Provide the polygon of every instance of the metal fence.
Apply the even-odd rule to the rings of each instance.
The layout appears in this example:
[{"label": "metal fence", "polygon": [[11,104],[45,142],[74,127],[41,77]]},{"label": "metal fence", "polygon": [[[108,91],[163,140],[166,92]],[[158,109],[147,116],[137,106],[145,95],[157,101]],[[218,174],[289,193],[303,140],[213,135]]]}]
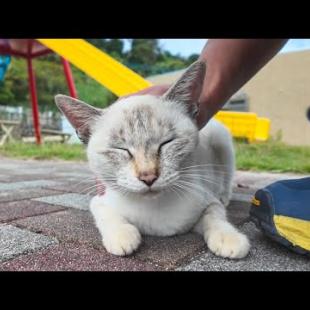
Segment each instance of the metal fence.
[{"label": "metal fence", "polygon": [[[0,119],[4,120],[19,121],[21,122],[19,128],[16,128],[15,136],[33,136],[34,134],[32,115],[32,112],[30,108],[5,106],[0,106]],[[43,129],[62,130],[62,123],[61,114],[56,111],[46,111],[44,112],[40,112],[40,120],[41,128]]]}]

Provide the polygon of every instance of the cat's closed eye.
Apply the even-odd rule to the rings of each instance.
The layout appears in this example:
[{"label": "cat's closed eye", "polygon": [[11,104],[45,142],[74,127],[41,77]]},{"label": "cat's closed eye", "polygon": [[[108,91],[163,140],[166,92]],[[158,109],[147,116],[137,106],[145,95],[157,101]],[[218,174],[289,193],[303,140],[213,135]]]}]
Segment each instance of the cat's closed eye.
[{"label": "cat's closed eye", "polygon": [[168,144],[174,140],[173,138],[168,140],[167,140],[160,144],[158,149],[158,153],[159,155],[161,151],[163,146]]},{"label": "cat's closed eye", "polygon": [[119,150],[125,152],[129,155],[130,158],[134,158],[133,157],[132,153],[127,149],[125,148],[114,147],[115,150]]},{"label": "cat's closed eye", "polygon": [[[124,155],[129,156],[130,159],[134,157],[133,156],[131,152],[127,149],[126,148],[112,147],[113,148],[106,149],[98,152],[99,154],[108,156],[108,157],[112,158],[116,158],[118,157],[118,154],[120,154]],[[116,155],[117,157],[115,157]]]}]

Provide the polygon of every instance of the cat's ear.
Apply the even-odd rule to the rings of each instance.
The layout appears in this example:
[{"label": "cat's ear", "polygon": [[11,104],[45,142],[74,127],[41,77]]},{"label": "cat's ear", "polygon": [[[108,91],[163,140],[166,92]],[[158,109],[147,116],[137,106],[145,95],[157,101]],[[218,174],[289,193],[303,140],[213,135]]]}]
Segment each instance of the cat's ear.
[{"label": "cat's ear", "polygon": [[56,104],[61,111],[66,117],[70,123],[75,129],[78,136],[83,143],[87,144],[91,134],[91,126],[95,119],[102,115],[104,112],[103,110],[95,108],[77,99],[64,95],[56,95],[55,100]]},{"label": "cat's ear", "polygon": [[179,102],[187,106],[187,110],[192,117],[196,116],[198,112],[198,102],[202,89],[206,71],[206,63],[202,61],[196,61],[191,65],[175,83],[171,87],[164,95],[165,99]]}]

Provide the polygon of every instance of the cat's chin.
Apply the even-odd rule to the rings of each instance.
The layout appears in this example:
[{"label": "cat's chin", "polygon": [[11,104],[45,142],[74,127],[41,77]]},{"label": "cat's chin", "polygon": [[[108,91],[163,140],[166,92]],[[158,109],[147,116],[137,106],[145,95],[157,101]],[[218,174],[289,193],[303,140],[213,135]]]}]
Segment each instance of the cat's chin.
[{"label": "cat's chin", "polygon": [[138,192],[131,192],[130,194],[138,198],[147,199],[156,199],[160,197],[163,193],[163,192],[159,190],[155,190],[149,189],[151,190],[147,190]]},{"label": "cat's chin", "polygon": [[157,197],[161,196],[162,192],[161,191],[149,190],[140,194],[141,196],[147,198],[152,199],[159,198]]},{"label": "cat's chin", "polygon": [[119,187],[123,189],[121,190],[113,189],[116,190],[120,194],[124,194],[122,193],[125,189],[126,192],[125,196],[127,197],[129,196],[137,198],[154,199],[158,198],[158,197],[162,196],[162,195],[164,191],[163,191],[159,189],[144,189],[139,191],[135,191],[127,188],[126,189],[123,187]]}]

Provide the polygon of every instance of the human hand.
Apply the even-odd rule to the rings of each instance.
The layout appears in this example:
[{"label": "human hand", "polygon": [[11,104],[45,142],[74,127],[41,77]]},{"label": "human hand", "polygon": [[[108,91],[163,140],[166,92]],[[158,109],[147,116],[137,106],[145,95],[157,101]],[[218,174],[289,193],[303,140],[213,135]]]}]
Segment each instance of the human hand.
[{"label": "human hand", "polygon": [[121,99],[136,95],[145,95],[147,94],[157,96],[161,96],[169,89],[171,85],[167,84],[160,84],[162,85],[157,85],[151,86],[140,91],[135,93],[132,93],[126,96],[124,96],[118,99]]},{"label": "human hand", "polygon": [[[161,96],[165,94],[171,86],[170,84],[162,84],[158,85],[155,85],[147,88],[135,93],[132,93],[126,96],[120,97],[119,100],[122,99],[132,96],[137,95],[147,95]],[[205,111],[199,111],[198,115],[197,116],[197,124],[199,129],[202,128],[205,124],[207,119],[208,120],[209,120],[209,116],[208,115],[207,116]]]}]

